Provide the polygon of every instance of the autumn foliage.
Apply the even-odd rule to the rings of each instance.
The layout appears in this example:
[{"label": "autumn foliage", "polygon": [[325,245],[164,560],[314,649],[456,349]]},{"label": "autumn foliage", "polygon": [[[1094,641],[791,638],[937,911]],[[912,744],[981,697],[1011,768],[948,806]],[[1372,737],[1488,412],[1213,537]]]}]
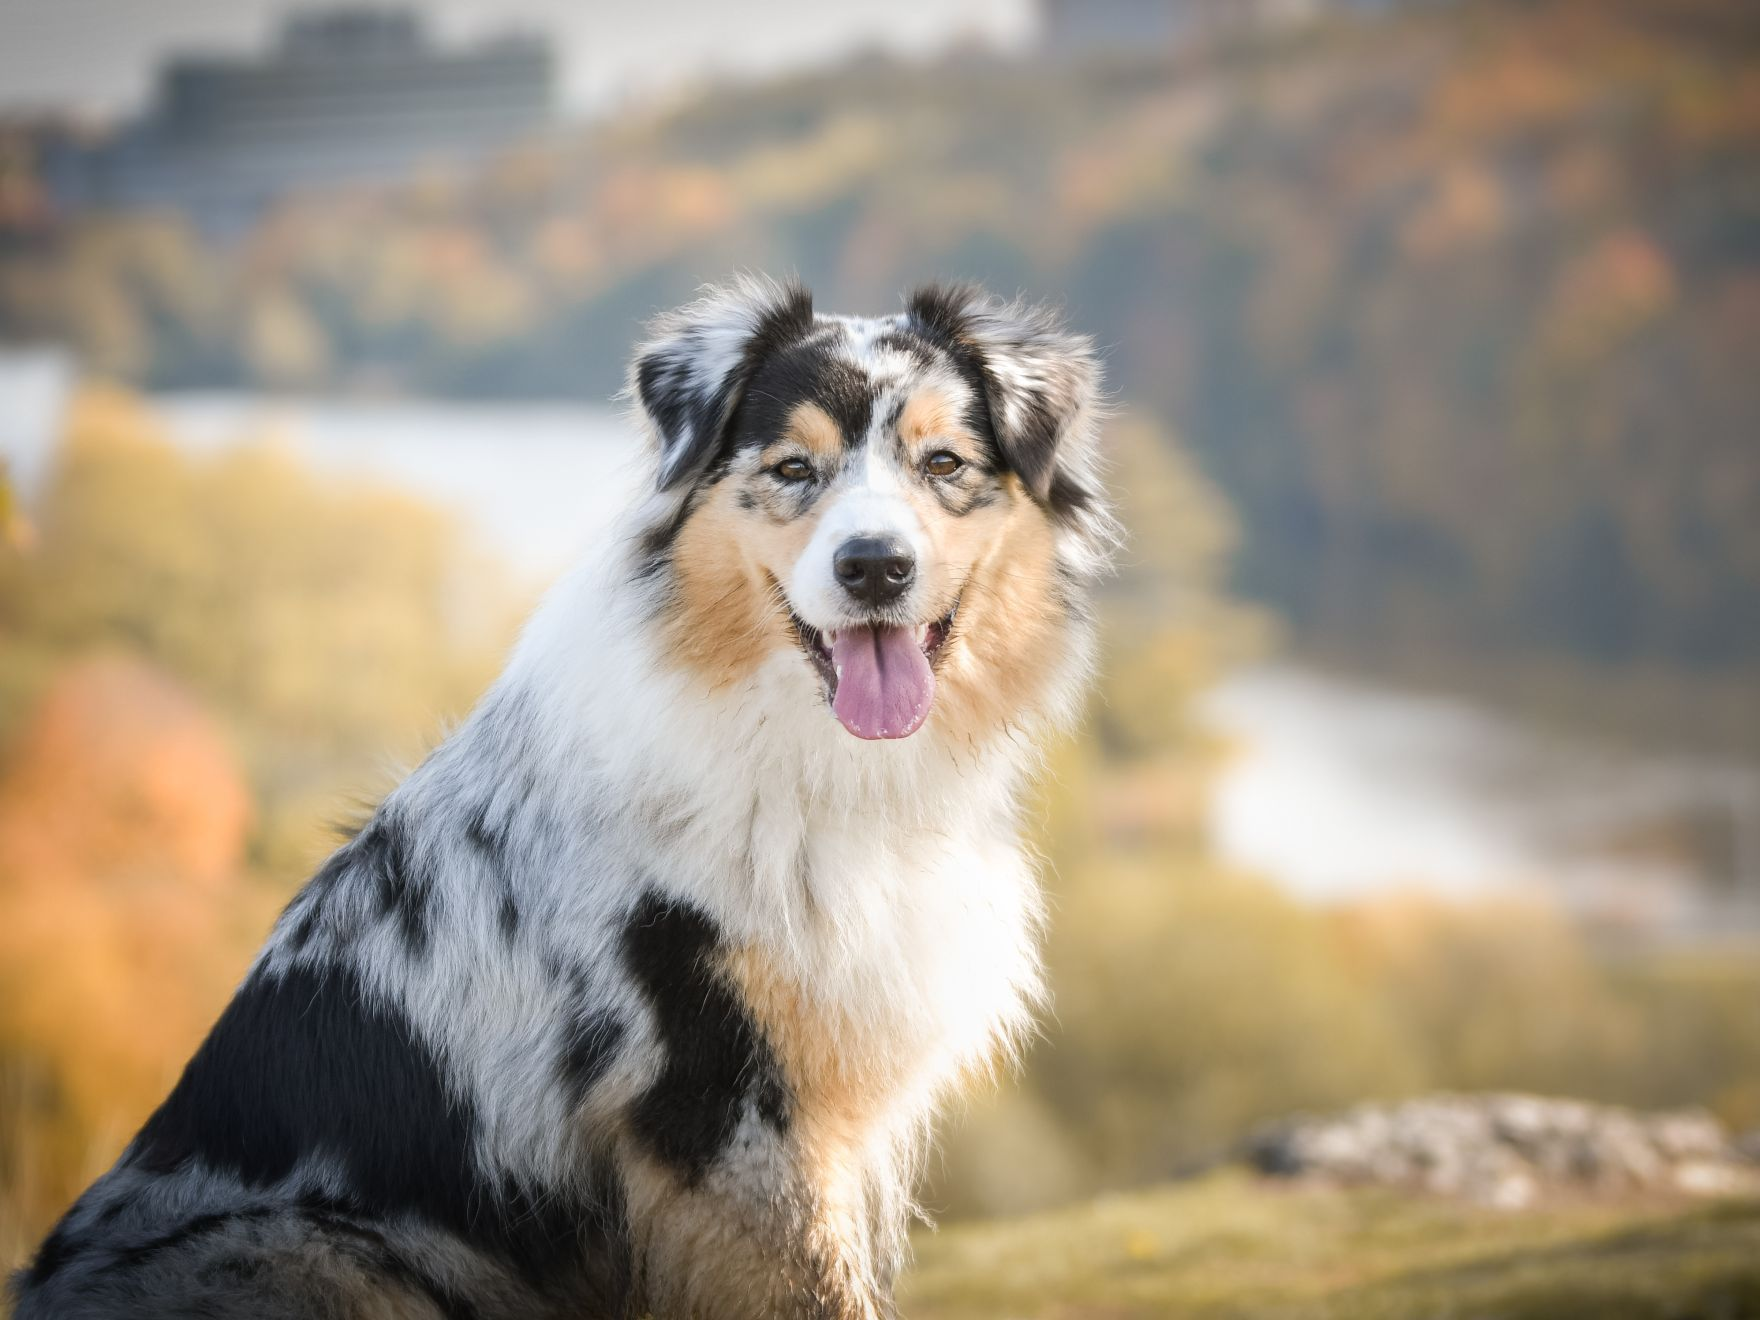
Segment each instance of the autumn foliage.
[{"label": "autumn foliage", "polygon": [[56,677],[11,749],[0,785],[0,1088],[6,1102],[0,1139],[0,1205],[41,1205],[73,1195],[79,1181],[100,1171],[163,1093],[242,973],[254,935],[269,912],[268,895],[247,882],[244,862],[253,808],[240,765],[221,728],[184,689],[138,660],[112,655],[75,663]]}]

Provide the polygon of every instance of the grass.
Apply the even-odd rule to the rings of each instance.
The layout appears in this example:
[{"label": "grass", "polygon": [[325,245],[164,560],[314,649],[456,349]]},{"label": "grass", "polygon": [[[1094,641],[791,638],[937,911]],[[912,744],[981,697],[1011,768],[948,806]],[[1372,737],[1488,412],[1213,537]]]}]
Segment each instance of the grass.
[{"label": "grass", "polygon": [[1444,1320],[1740,1320],[1760,1316],[1760,1201],[1681,1204],[1590,1201],[1511,1212],[1380,1190],[1344,1190],[1269,1184],[1235,1171],[1196,1181],[1102,1200],[1033,1218],[952,1226],[919,1237],[916,1268],[905,1282],[902,1312],[913,1320],[1107,1320],[1170,1316],[1215,1320],[1251,1317],[1272,1320]]}]

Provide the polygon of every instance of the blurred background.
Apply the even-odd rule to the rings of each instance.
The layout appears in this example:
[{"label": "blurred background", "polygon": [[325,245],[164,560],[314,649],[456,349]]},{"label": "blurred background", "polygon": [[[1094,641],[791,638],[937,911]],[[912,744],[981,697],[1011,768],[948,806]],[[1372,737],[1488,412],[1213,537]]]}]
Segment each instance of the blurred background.
[{"label": "blurred background", "polygon": [[[1517,1273],[1536,1315],[1569,1314],[1567,1284],[1671,1315],[1760,1314],[1760,1216],[1732,1201],[1760,1126],[1760,10],[1747,0],[993,0],[602,6],[562,0],[445,0],[369,10],[266,0],[0,0],[0,1264],[14,1264],[164,1095],[285,901],[356,815],[470,707],[538,593],[633,489],[633,434],[611,399],[642,321],[737,268],[800,274],[823,309],[886,312],[915,281],[957,276],[1059,302],[1103,347],[1118,408],[1109,443],[1131,544],[1104,595],[1104,672],[1086,731],[1055,751],[1037,820],[1055,911],[1048,951],[1057,1011],[1018,1079],[957,1117],[926,1199],[950,1229],[924,1241],[918,1315],[1274,1314],[1287,1298],[1392,1316]],[[1289,1117],[1380,1105],[1304,1144]],[[1616,1106],[1511,1110],[1510,1091]]]}]

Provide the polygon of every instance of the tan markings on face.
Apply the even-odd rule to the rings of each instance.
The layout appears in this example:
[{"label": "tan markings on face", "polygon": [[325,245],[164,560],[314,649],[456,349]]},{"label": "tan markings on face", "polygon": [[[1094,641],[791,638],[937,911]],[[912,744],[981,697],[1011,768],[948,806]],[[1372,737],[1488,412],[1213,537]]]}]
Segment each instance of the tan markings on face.
[{"label": "tan markings on face", "polygon": [[764,508],[741,508],[740,492],[751,487],[733,478],[720,483],[686,521],[674,549],[676,590],[667,619],[672,654],[689,670],[703,677],[712,688],[722,688],[748,678],[777,648],[798,646],[779,584],[805,549],[818,520],[812,515],[783,520],[767,515]]},{"label": "tan markings on face", "polygon": [[996,504],[961,517],[924,509],[925,526],[936,542],[937,556],[963,585],[955,628],[940,668],[933,720],[957,741],[982,740],[1040,703],[1056,679],[1067,649],[1068,611],[1057,581],[1054,532],[1046,514],[1011,474],[1003,478],[1003,497]]},{"label": "tan markings on face", "polygon": [[844,438],[838,425],[823,408],[813,402],[803,402],[793,406],[779,441],[766,448],[766,458],[774,451],[779,457],[785,450],[803,449],[818,462],[832,463],[839,459],[845,447]]},{"label": "tan markings on face", "polygon": [[[943,615],[959,600],[957,624],[938,665],[938,689],[931,721],[960,742],[986,739],[1041,702],[1066,655],[1068,617],[1056,577],[1054,532],[1046,514],[1012,475],[1003,475],[994,499],[958,514],[948,511],[925,478],[912,474],[900,486],[918,518],[925,547],[919,562],[925,621]],[[676,590],[667,620],[672,655],[716,689],[747,679],[778,649],[799,649],[781,588],[812,539],[823,509],[816,505],[803,513],[768,475],[755,474],[723,480],[690,515],[674,547]],[[939,390],[924,390],[906,402],[897,427],[914,469],[925,453],[944,447],[976,460],[977,444],[965,429],[955,401]],[[831,418],[815,405],[802,404],[790,415],[789,445],[844,444]]]},{"label": "tan markings on face", "polygon": [[907,452],[916,458],[933,445],[944,443],[966,458],[972,457],[972,439],[956,403],[941,390],[930,389],[917,392],[908,400],[900,414],[897,430]]}]

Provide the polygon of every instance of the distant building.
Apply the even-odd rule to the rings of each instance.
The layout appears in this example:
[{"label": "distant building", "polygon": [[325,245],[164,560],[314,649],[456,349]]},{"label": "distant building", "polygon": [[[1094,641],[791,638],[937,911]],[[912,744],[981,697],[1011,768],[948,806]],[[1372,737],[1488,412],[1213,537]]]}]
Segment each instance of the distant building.
[{"label": "distant building", "polygon": [[1042,48],[1049,54],[1069,58],[1104,53],[1152,53],[1235,32],[1259,31],[1309,20],[1334,12],[1380,13],[1438,0],[1040,0]]},{"label": "distant building", "polygon": [[144,118],[97,145],[62,152],[48,163],[51,185],[63,205],[116,208],[167,206],[189,212],[207,229],[228,229],[247,223],[274,199],[296,190],[395,176],[420,166],[474,158],[540,130],[553,119],[556,77],[552,50],[541,38],[509,38],[462,51],[435,47],[413,14],[352,8],[298,17],[287,23],[275,48],[263,59],[178,56],[161,68],[153,104]]}]

